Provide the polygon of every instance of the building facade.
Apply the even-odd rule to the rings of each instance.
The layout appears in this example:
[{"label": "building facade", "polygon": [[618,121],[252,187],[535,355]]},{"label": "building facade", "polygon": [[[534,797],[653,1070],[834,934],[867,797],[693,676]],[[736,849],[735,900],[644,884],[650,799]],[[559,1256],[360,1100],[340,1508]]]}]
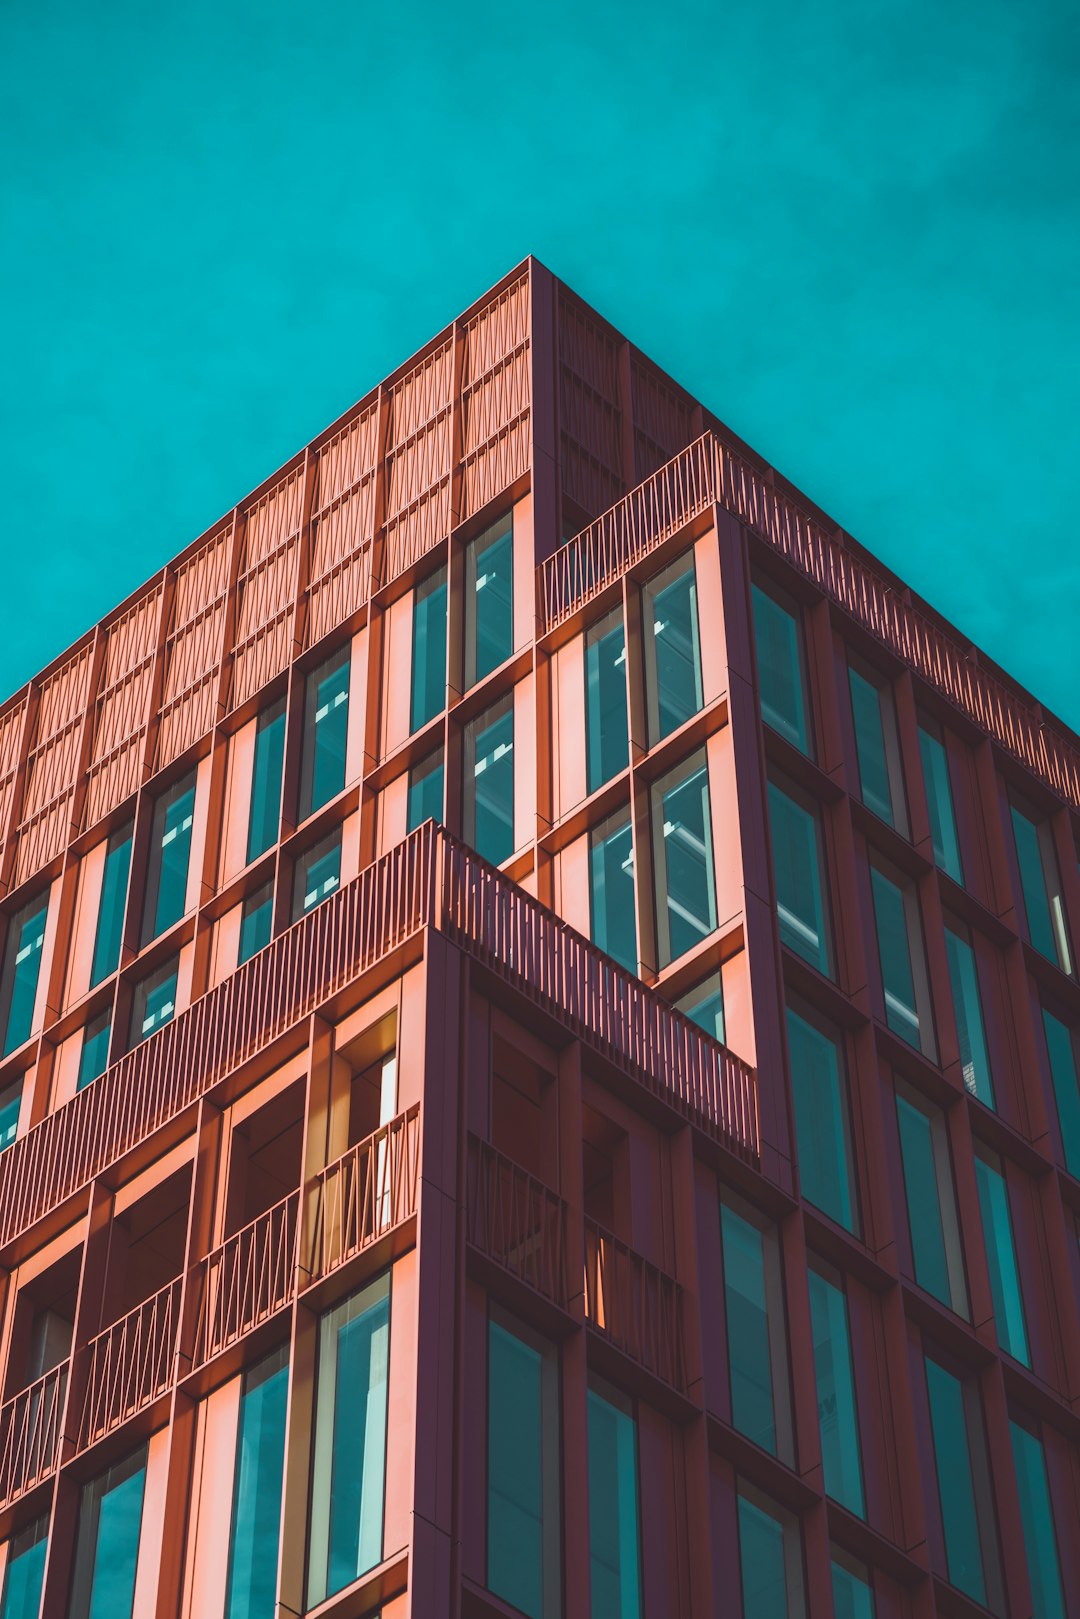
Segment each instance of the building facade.
[{"label": "building facade", "polygon": [[537,262],[530,259],[0,709],[0,1590],[0,1619],[280,1619],[299,1614],[478,1619],[930,1619],[1080,1619],[1080,743]]}]

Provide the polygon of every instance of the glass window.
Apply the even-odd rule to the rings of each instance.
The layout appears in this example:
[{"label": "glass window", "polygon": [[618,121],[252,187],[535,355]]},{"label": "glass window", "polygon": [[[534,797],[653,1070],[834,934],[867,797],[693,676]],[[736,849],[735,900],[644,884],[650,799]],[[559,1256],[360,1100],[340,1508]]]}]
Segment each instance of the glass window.
[{"label": "glass window", "polygon": [[725,1043],[725,1030],[722,979],[720,972],[716,972],[695,986],[675,1002],[675,1007],[705,1031],[709,1035],[721,1043]]},{"label": "glass window", "polygon": [[555,1355],[543,1341],[516,1324],[513,1331],[492,1316],[488,1336],[488,1400],[487,1585],[491,1591],[533,1619],[554,1619],[560,1610],[558,1381]]},{"label": "glass window", "polygon": [[277,842],[280,823],[286,715],[286,704],[283,698],[261,711],[257,720],[253,761],[250,811],[246,859],[249,864]]},{"label": "glass window", "polygon": [[849,1231],[858,1231],[850,1137],[847,1089],[837,1040],[789,1007],[787,1023],[796,1142],[802,1195]]},{"label": "glass window", "polygon": [[0,1600],[0,1619],[38,1619],[40,1609],[46,1556],[49,1515],[45,1514],[20,1532],[12,1535],[8,1545],[2,1600]]},{"label": "glass window", "polygon": [[389,1280],[386,1274],[321,1317],[319,1328],[307,1606],[313,1607],[351,1583],[382,1560],[389,1325]]},{"label": "glass window", "polygon": [[91,988],[114,972],[119,965],[128,889],[133,830],[132,822],[110,836],[105,857],[90,980]]},{"label": "glass window", "polygon": [[102,1075],[107,1067],[111,1029],[112,1008],[108,1006],[90,1020],[84,1028],[77,1085],[78,1091]]},{"label": "glass window", "polygon": [[440,823],[444,820],[444,771],[442,750],[428,756],[409,771],[407,806],[407,832],[413,831],[430,818]]},{"label": "glass window", "polygon": [[294,877],[294,897],[293,914],[295,921],[325,901],[340,887],[341,867],[341,829],[337,828],[298,857]]},{"label": "glass window", "polygon": [[825,1492],[861,1518],[865,1512],[856,1398],[846,1297],[839,1276],[811,1263],[808,1274],[814,1361]]},{"label": "glass window", "polygon": [[0,1011],[3,1017],[5,1033],[3,1055],[7,1055],[26,1042],[31,1034],[48,912],[48,894],[40,894],[12,915],[8,926],[0,985]]},{"label": "glass window", "polygon": [[733,1427],[769,1452],[791,1462],[793,1453],[780,1257],[775,1231],[747,1206],[725,1199],[720,1206],[729,1373]]},{"label": "glass window", "polygon": [[752,605],[762,719],[806,755],[811,753],[806,701],[801,621],[796,609],[783,603],[769,591],[754,583],[752,587]]},{"label": "glass window", "polygon": [[613,1391],[590,1385],[587,1393],[591,1612],[594,1619],[639,1619],[641,1606],[636,1425],[629,1404]]},{"label": "glass window", "polygon": [[304,819],[340,793],[345,784],[348,731],[348,711],[351,668],[351,643],[347,641],[306,678],[300,806],[300,820]]},{"label": "glass window", "polygon": [[978,1393],[928,1355],[925,1362],[932,1432],[948,1580],[971,1598],[996,1612],[1002,1612],[1002,1605],[992,1505],[989,1495],[989,1473]]},{"label": "glass window", "polygon": [[178,977],[178,958],[173,958],[144,978],[134,988],[129,1046],[134,1046],[171,1020],[174,1015]]},{"label": "glass window", "polygon": [[186,913],[188,876],[196,791],[196,781],[194,772],[163,793],[154,804],[143,935],[143,944],[148,943],[177,922]]},{"label": "glass window", "polygon": [[653,823],[657,877],[657,923],[660,966],[666,965],[695,947],[717,929],[713,843],[708,774],[704,753],[698,754],[653,785]]},{"label": "glass window", "polygon": [[963,871],[956,822],[946,746],[937,726],[920,718],[918,725],[920,749],[927,799],[935,864],[959,884],[963,883]]},{"label": "glass window", "polygon": [[746,1482],[740,1481],[738,1488],[738,1519],[743,1619],[802,1619],[805,1613],[801,1540],[797,1520]]},{"label": "glass window", "polygon": [[238,949],[238,965],[242,964],[266,946],[271,941],[272,929],[274,886],[271,880],[245,898],[242,909]]},{"label": "glass window", "polygon": [[1050,828],[1045,822],[1036,821],[1012,803],[1011,810],[1017,858],[1030,943],[1036,950],[1067,973],[1071,973],[1072,967],[1063,900]]},{"label": "glass window", "polygon": [[915,1276],[919,1285],[959,1314],[969,1315],[948,1143],[943,1117],[914,1093],[898,1086],[896,1096],[902,1162]]},{"label": "glass window", "polygon": [[512,517],[509,513],[467,546],[465,598],[466,626],[466,690],[511,657],[514,644],[513,608],[513,540]]},{"label": "glass window", "polygon": [[854,725],[860,792],[863,803],[889,825],[907,833],[899,750],[891,692],[849,664],[849,684]]},{"label": "glass window", "polygon": [[424,726],[445,708],[447,672],[447,573],[443,567],[417,585],[413,600],[410,730],[414,732]]},{"label": "glass window", "polygon": [[132,1619],[144,1491],[147,1450],[145,1446],[82,1488],[69,1619]]},{"label": "glass window", "polygon": [[589,842],[591,934],[593,942],[631,972],[636,974],[638,962],[636,935],[635,876],[631,821],[627,814],[620,811],[592,831]]},{"label": "glass window", "polygon": [[807,803],[770,780],[768,787],[770,826],[778,917],[781,941],[825,975],[830,974],[830,957],[823,890],[824,863],[819,815]]},{"label": "glass window", "polygon": [[831,1563],[834,1619],[875,1619],[875,1605],[869,1570],[835,1546],[831,1549]]},{"label": "glass window", "polygon": [[0,1091],[0,1151],[6,1149],[16,1138],[21,1107],[22,1081],[21,1077]]},{"label": "glass window", "polygon": [[1072,1175],[1080,1177],[1080,1081],[1074,1036],[1072,1030],[1044,1008],[1043,1021],[1066,1167]]},{"label": "glass window", "polygon": [[703,701],[695,570],[692,552],[661,572],[644,586],[644,630],[649,743],[653,745],[699,711]]},{"label": "glass window", "polygon": [[626,686],[626,648],[623,615],[620,607],[591,627],[587,633],[585,644],[587,762],[587,791],[591,793],[628,766],[629,758],[629,733]]},{"label": "glass window", "polygon": [[225,1619],[274,1619],[276,1600],[285,1444],[288,1362],[285,1347],[255,1365],[244,1377],[239,1414],[225,1608]]},{"label": "glass window", "polygon": [[1066,1619],[1061,1573],[1043,1445],[1029,1428],[1010,1417],[1010,1432],[1016,1476],[1022,1527],[1033,1605],[1034,1619]]},{"label": "glass window", "polygon": [[924,973],[917,899],[911,887],[902,887],[885,875],[876,865],[871,865],[871,884],[887,1026],[911,1045],[930,1054],[933,1050]]},{"label": "glass window", "polygon": [[510,857],[515,847],[514,808],[514,724],[513,693],[468,724],[465,733],[465,839],[482,856],[497,865]]},{"label": "glass window", "polygon": [[958,925],[945,921],[945,939],[953,1006],[965,1088],[990,1108],[994,1107],[994,1091],[985,1034],[976,955],[968,936]]},{"label": "glass window", "polygon": [[1004,1350],[1026,1366],[1030,1364],[1022,1291],[1017,1260],[1006,1179],[1000,1158],[982,1143],[975,1140],[975,1167],[983,1229],[999,1343]]}]

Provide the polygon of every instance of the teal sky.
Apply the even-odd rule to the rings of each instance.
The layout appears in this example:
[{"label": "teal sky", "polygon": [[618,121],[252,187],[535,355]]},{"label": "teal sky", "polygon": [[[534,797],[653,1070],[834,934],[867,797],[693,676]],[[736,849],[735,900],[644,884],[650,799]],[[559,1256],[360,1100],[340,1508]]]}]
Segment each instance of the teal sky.
[{"label": "teal sky", "polygon": [[1065,0],[879,0],[519,7],[201,2],[182,7],[5,0],[0,5],[0,164],[4,629],[0,644],[0,698],[17,687],[531,250],[1076,728],[1080,729],[1080,545],[1074,520],[1080,350],[1080,11]]}]

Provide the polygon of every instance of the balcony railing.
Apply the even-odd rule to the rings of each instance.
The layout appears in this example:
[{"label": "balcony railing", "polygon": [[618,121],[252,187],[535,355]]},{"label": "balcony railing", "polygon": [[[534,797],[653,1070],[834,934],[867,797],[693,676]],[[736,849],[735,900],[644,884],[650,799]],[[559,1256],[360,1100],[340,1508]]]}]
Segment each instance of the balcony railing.
[{"label": "balcony railing", "polygon": [[589,1219],[585,1224],[585,1305],[587,1322],[613,1345],[659,1379],[681,1393],[687,1389],[682,1316],[682,1288],[669,1275]]},{"label": "balcony railing", "polygon": [[312,1281],[329,1274],[416,1213],[419,1157],[419,1104],[415,1104],[330,1163],[308,1186],[309,1208],[313,1208],[309,1271]]},{"label": "balcony railing", "polygon": [[53,1474],[58,1462],[69,1367],[66,1360],[0,1406],[0,1506],[7,1506]]},{"label": "balcony railing", "polygon": [[468,1172],[466,1198],[466,1230],[469,1243],[494,1263],[563,1309],[567,1306],[568,1295],[566,1257],[566,1204],[553,1190],[489,1144],[470,1135],[468,1145]]},{"label": "balcony railing", "polygon": [[297,1189],[218,1246],[193,1269],[191,1282],[198,1300],[193,1367],[201,1366],[289,1304],[294,1296],[299,1193]]},{"label": "balcony railing", "polygon": [[174,1380],[181,1284],[178,1277],[94,1338],[82,1353],[87,1361],[85,1390],[76,1446],[80,1451],[112,1431],[171,1389]]}]

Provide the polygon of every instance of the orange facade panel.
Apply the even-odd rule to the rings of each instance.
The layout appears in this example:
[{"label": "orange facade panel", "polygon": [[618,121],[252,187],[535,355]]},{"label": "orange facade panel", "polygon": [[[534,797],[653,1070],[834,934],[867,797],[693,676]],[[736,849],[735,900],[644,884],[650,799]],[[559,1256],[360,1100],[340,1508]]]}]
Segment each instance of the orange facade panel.
[{"label": "orange facade panel", "polygon": [[43,683],[38,699],[33,732],[28,753],[21,820],[16,833],[14,883],[22,883],[63,851],[71,834],[73,800],[78,783],[84,718],[88,699],[93,661],[93,645],[88,642]]},{"label": "orange facade panel", "polygon": [[311,565],[308,589],[307,645],[313,644],[367,603],[371,587],[372,546],[375,532],[379,412],[377,399],[369,404],[318,452],[313,496]]},{"label": "orange facade panel", "polygon": [[96,696],[83,826],[91,826],[136,791],[142,779],[143,752],[149,719],[163,592],[160,582],[104,629],[105,645],[100,691]]},{"label": "orange facade panel", "polygon": [[215,718],[229,581],[232,523],[177,569],[172,608],[172,624],[166,641],[163,692],[158,734],[156,768],[163,768],[211,730]]},{"label": "orange facade panel", "polygon": [[531,386],[528,277],[522,276],[462,325],[461,422],[462,472],[462,517],[471,515],[508,487],[528,469]]},{"label": "orange facade panel", "polygon": [[232,704],[237,707],[282,671],[292,656],[292,635],[300,556],[300,535],[303,518],[304,468],[301,464],[282,477],[244,512],[243,550],[237,587],[237,625],[232,677]]},{"label": "orange facade panel", "polygon": [[622,445],[622,416],[619,399],[619,346],[614,336],[563,290],[558,299],[559,407],[563,493],[587,512],[598,513],[611,506],[624,492]]},{"label": "orange facade panel", "polygon": [[393,578],[449,534],[451,523],[453,340],[449,335],[435,350],[388,389],[387,447],[385,457],[386,547],[386,578]]},{"label": "orange facade panel", "polygon": [[693,436],[693,407],[691,401],[674,388],[643,356],[633,353],[631,359],[631,387],[634,436],[634,482],[642,481],[689,444]]}]

